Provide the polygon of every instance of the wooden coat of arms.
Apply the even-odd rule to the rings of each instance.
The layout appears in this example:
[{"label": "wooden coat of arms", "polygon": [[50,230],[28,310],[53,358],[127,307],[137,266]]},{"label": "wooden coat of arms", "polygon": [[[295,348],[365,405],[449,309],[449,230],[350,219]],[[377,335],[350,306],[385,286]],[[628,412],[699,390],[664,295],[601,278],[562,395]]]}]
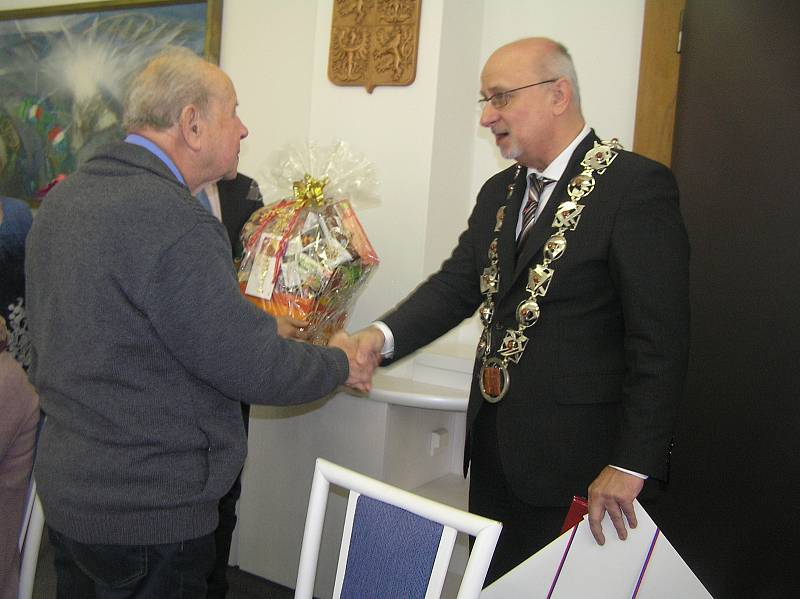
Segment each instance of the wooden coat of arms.
[{"label": "wooden coat of arms", "polygon": [[421,0],[334,0],[328,72],[329,78],[334,84],[344,86],[364,86],[370,94],[376,85],[408,85],[415,80],[416,70]]}]

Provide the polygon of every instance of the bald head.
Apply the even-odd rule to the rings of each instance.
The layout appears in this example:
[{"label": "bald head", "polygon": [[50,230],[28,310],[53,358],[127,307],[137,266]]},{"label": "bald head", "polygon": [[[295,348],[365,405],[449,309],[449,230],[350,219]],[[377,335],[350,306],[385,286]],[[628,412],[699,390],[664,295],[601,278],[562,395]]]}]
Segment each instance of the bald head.
[{"label": "bald head", "polygon": [[487,99],[481,117],[481,124],[491,129],[501,153],[505,158],[517,160],[526,166],[542,170],[566,148],[584,126],[580,105],[578,85],[573,64],[568,52],[561,44],[546,38],[525,38],[500,47],[488,58],[481,75],[481,94]]},{"label": "bald head", "polygon": [[522,68],[539,80],[563,78],[569,82],[572,89],[572,106],[580,113],[580,95],[577,77],[572,58],[565,46],[551,39],[543,37],[532,37],[518,40],[502,46],[495,51],[490,59],[496,55],[509,55],[520,61]]}]

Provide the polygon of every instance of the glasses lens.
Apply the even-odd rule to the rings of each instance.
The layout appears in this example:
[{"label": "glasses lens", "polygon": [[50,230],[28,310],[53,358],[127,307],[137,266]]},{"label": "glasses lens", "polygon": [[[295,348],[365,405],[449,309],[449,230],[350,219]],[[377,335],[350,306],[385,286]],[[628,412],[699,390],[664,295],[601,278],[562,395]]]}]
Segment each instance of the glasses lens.
[{"label": "glasses lens", "polygon": [[507,105],[508,101],[508,92],[502,92],[496,94],[490,98],[491,104],[496,108],[501,108]]}]

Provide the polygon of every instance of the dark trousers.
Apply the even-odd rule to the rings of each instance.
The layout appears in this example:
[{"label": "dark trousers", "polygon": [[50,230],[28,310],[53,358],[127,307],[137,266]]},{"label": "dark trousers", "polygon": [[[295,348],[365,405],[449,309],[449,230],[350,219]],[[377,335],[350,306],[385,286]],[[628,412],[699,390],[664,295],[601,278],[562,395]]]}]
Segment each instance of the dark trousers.
[{"label": "dark trousers", "polygon": [[[212,571],[207,581],[208,586],[207,599],[225,599],[229,587],[227,576],[227,571],[231,547],[232,535],[237,523],[236,506],[241,494],[241,471],[230,490],[221,499],[218,507],[219,523],[214,535],[216,547],[216,560]],[[242,403],[241,408],[246,433],[248,433],[250,405]]]},{"label": "dark trousers", "polygon": [[497,405],[484,403],[471,429],[471,452],[469,506],[471,512],[502,522],[503,526],[484,585],[488,585],[515,567],[559,536],[560,530],[568,510],[568,505],[555,507],[539,507],[528,504],[518,499],[509,489],[499,458],[495,417]]},{"label": "dark trousers", "polygon": [[214,535],[209,534],[199,538],[176,543],[153,545],[105,545],[79,543],[48,527],[49,538],[54,549],[54,560],[57,579],[57,599],[205,599],[207,588],[206,579],[213,566],[215,556]]}]

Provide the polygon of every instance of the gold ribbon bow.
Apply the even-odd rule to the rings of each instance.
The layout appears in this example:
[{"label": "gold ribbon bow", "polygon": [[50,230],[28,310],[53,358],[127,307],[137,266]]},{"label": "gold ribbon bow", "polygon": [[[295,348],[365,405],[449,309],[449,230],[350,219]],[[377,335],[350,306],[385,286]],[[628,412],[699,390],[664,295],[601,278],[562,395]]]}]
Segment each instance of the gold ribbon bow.
[{"label": "gold ribbon bow", "polygon": [[320,180],[313,178],[307,173],[301,181],[294,181],[293,187],[295,202],[299,207],[313,206],[322,207],[324,202],[324,188],[328,182],[327,176]]}]

